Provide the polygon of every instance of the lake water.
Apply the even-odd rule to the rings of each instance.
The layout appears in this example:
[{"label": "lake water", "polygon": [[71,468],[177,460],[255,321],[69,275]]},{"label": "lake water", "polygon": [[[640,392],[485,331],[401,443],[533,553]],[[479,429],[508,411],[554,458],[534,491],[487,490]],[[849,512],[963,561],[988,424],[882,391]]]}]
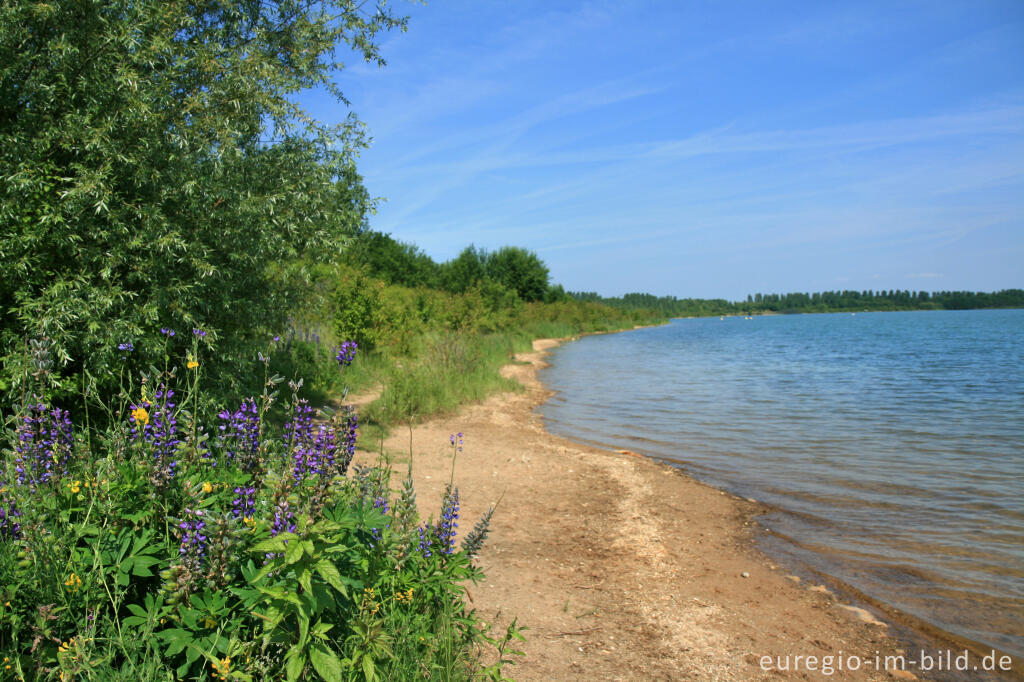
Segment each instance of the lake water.
[{"label": "lake water", "polygon": [[667,326],[584,338],[556,349],[541,379],[557,394],[541,408],[550,432],[609,447],[624,448],[678,464],[696,477],[775,507],[763,522],[785,539],[786,552],[879,600],[959,636],[1024,657],[1024,310],[998,310],[774,316],[675,320]]}]

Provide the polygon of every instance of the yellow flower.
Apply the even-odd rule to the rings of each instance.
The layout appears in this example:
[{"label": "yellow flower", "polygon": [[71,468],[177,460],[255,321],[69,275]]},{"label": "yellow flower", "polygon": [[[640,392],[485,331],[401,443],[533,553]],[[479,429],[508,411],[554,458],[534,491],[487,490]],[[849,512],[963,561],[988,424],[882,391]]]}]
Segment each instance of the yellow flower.
[{"label": "yellow flower", "polygon": [[189,354],[186,366],[189,369],[196,369],[199,365],[195,358],[194,358]]},{"label": "yellow flower", "polygon": [[225,658],[212,662],[211,665],[214,671],[214,677],[221,680],[227,680],[230,673],[230,657],[225,657]]},{"label": "yellow flower", "polygon": [[82,584],[81,579],[73,572],[69,577],[64,583],[64,585],[70,587],[73,591],[77,591],[77,590]]},{"label": "yellow flower", "polygon": [[136,420],[137,423],[144,425],[149,425],[149,414],[146,409],[142,407],[138,407],[131,412],[132,417]]},{"label": "yellow flower", "polygon": [[80,490],[81,481],[75,480],[67,485],[73,493],[78,493]]},{"label": "yellow flower", "polygon": [[203,622],[204,627],[211,629],[215,628],[217,624],[216,620],[209,616],[207,616]]},{"label": "yellow flower", "polygon": [[213,488],[213,487],[210,482],[204,482],[202,486],[202,492],[208,494],[212,492]]}]

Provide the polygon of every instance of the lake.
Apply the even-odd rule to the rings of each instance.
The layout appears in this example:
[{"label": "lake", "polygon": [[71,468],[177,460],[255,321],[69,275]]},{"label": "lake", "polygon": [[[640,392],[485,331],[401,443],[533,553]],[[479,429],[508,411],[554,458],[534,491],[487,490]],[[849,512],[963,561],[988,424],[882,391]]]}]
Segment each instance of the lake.
[{"label": "lake", "polygon": [[779,550],[858,589],[865,594],[958,636],[1024,657],[1024,310],[988,310],[763,316],[674,320],[670,325],[625,333],[585,337],[555,350],[541,379],[557,394],[540,408],[550,432],[609,448],[624,448],[678,465],[697,478],[774,507],[761,521],[782,539]]}]

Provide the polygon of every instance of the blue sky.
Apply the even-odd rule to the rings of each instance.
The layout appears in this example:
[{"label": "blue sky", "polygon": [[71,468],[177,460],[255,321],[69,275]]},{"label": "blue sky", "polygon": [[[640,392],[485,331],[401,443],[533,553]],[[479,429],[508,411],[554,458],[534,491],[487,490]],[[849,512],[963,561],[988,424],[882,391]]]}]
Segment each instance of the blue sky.
[{"label": "blue sky", "polygon": [[[635,291],[678,296],[741,298],[750,293],[838,289],[989,290],[1024,286],[1024,1],[941,2],[645,2],[435,0],[425,5],[398,3],[410,17],[409,30],[383,38],[384,70],[355,62],[338,77],[353,110],[367,125],[374,144],[360,155],[360,169],[372,195],[385,197],[371,227],[418,245],[437,260],[449,259],[470,243],[490,249],[512,244],[535,250],[565,288],[614,295]],[[311,94],[302,103],[324,120],[340,120],[348,113],[342,106]]]}]

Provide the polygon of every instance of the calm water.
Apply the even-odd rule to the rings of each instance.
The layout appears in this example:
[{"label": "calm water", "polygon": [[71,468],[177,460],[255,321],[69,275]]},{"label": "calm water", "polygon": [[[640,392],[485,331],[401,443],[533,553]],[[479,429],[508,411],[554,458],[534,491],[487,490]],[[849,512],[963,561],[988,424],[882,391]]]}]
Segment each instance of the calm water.
[{"label": "calm water", "polygon": [[960,636],[1024,657],[1024,310],[991,311],[873,313],[678,320],[667,326],[620,334],[587,337],[557,349],[541,378],[558,393],[542,409],[550,431],[581,440],[628,449],[677,463],[696,476],[778,508],[764,523],[790,540],[788,551],[878,599]]}]

